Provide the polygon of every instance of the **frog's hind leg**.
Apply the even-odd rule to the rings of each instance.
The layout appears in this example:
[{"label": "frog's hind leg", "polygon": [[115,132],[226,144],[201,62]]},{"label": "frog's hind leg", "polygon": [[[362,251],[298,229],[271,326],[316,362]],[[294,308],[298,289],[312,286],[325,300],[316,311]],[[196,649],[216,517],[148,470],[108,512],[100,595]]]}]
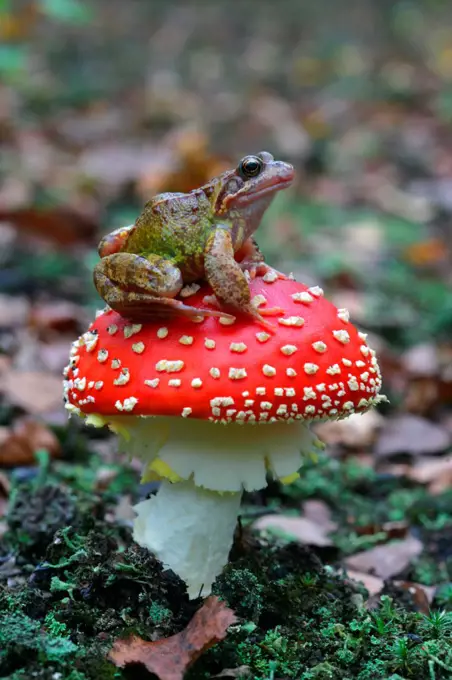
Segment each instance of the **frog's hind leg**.
[{"label": "frog's hind leg", "polygon": [[144,320],[156,317],[168,317],[181,315],[189,317],[204,316],[225,316],[221,312],[192,307],[175,298],[183,286],[183,282],[181,272],[172,262],[161,257],[152,255],[145,257],[130,253],[116,253],[102,258],[94,270],[94,283],[98,292],[108,305],[123,316],[139,320]]}]

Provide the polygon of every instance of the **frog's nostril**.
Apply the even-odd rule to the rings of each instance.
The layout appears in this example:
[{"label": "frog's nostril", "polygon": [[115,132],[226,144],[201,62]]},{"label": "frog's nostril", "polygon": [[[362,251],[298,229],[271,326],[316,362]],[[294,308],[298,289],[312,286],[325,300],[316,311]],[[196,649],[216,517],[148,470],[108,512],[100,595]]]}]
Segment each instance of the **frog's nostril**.
[{"label": "frog's nostril", "polygon": [[293,180],[295,175],[295,171],[293,166],[289,164],[282,162],[277,162],[277,174],[281,181],[288,182]]}]

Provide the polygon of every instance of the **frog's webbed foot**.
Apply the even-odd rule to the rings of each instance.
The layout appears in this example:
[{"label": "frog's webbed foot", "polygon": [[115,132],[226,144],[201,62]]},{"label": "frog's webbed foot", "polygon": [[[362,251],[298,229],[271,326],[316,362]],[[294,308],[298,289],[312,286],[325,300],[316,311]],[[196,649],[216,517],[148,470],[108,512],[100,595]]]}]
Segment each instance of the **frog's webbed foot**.
[{"label": "frog's webbed foot", "polygon": [[139,320],[147,320],[157,317],[185,316],[191,318],[203,316],[228,316],[221,311],[198,308],[190,306],[175,298],[182,287],[182,277],[179,269],[169,261],[156,256],[143,257],[135,254],[127,253],[117,253],[103,258],[96,266],[94,272],[94,285],[101,296],[109,306],[123,316]]}]

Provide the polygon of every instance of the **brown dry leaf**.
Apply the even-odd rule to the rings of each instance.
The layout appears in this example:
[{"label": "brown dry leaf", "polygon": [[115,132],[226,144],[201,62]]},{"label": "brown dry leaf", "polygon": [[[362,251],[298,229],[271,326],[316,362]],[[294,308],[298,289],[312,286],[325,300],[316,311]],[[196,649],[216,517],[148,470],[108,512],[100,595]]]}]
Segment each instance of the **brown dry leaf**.
[{"label": "brown dry leaf", "polygon": [[[0,518],[4,517],[7,513],[8,509],[8,503],[10,492],[11,485],[9,479],[6,474],[0,471]],[[0,541],[2,537],[2,522],[0,522]]]},{"label": "brown dry leaf", "polygon": [[429,492],[435,495],[439,494],[446,490],[452,486],[452,457],[448,457],[438,460],[426,460],[416,465],[407,471],[407,476],[411,479],[422,484],[428,484]]},{"label": "brown dry leaf", "polygon": [[29,318],[29,325],[34,329],[36,329],[40,338],[44,338],[48,336],[52,336],[52,332],[76,334],[80,330],[80,326],[83,320],[83,310],[80,306],[65,300],[52,300],[52,301],[35,304],[31,311]]},{"label": "brown dry leaf", "polygon": [[403,410],[421,416],[426,416],[433,412],[434,408],[437,407],[440,401],[440,381],[435,377],[433,378],[421,378],[411,379],[407,384],[403,401]]},{"label": "brown dry leaf", "polygon": [[33,31],[38,20],[39,8],[37,3],[27,3],[19,9],[11,5],[15,9],[3,10],[0,19],[0,38],[2,42],[27,40]]},{"label": "brown dry leaf", "polygon": [[349,557],[345,561],[347,568],[362,572],[374,574],[385,580],[390,578],[400,573],[410,564],[413,559],[421,554],[423,547],[421,541],[413,537],[409,537],[400,541],[395,541],[366,550]]},{"label": "brown dry leaf", "polygon": [[341,444],[351,448],[366,448],[371,446],[374,442],[378,432],[382,427],[384,423],[384,418],[375,409],[363,414],[352,414],[346,419],[339,421],[328,421],[316,425],[315,430],[321,440],[330,445],[336,445]]},{"label": "brown dry leaf", "polygon": [[186,670],[193,664],[200,655],[225,637],[229,626],[237,621],[235,613],[216,597],[212,596],[207,599],[204,604],[196,613],[186,628],[179,633],[168,638],[150,642],[145,641],[134,635],[124,640],[117,640],[108,655],[109,659],[118,667],[123,667],[128,664],[135,664],[140,663],[162,680],[182,680]]},{"label": "brown dry leaf", "polygon": [[386,536],[385,542],[391,539],[401,539],[406,537],[409,527],[408,523],[402,520],[400,521],[394,521],[386,522],[381,524],[375,523],[362,526],[363,525],[354,526],[353,529],[359,535],[374,535],[381,532],[385,532]]},{"label": "brown dry leaf", "polygon": [[445,260],[447,256],[447,247],[445,243],[438,239],[430,239],[425,241],[413,244],[406,248],[404,255],[406,260],[412,265],[422,267],[436,264]]},{"label": "brown dry leaf", "polygon": [[74,211],[63,207],[40,209],[32,207],[7,210],[0,210],[0,220],[12,224],[18,231],[33,235],[61,246],[69,246],[81,243],[90,243],[97,233],[97,224],[90,218]]},{"label": "brown dry leaf", "polygon": [[383,579],[369,574],[351,569],[347,569],[347,574],[349,578],[355,581],[363,583],[370,595],[375,595],[379,593],[383,589],[384,585]]},{"label": "brown dry leaf", "polygon": [[306,516],[294,517],[279,515],[264,515],[257,520],[253,526],[259,530],[268,530],[285,534],[302,544],[323,547],[334,545],[328,534],[337,527],[328,517],[323,524]]},{"label": "brown dry leaf", "polygon": [[12,429],[1,428],[0,437],[0,465],[5,466],[23,466],[35,463],[34,453],[41,449],[47,450],[52,457],[59,457],[61,453],[60,443],[54,433],[42,423],[28,419],[22,419],[15,422]]},{"label": "brown dry leaf", "polygon": [[429,587],[419,583],[400,581],[395,581],[394,585],[408,591],[413,596],[413,600],[419,611],[425,614],[429,614],[430,610],[430,606],[433,600],[436,591],[436,587]]},{"label": "brown dry leaf", "polygon": [[62,383],[61,378],[41,372],[29,371],[18,371],[12,370],[4,373],[0,378],[0,390],[11,403],[22,408],[26,411],[33,415],[45,413],[61,407],[62,403]]}]

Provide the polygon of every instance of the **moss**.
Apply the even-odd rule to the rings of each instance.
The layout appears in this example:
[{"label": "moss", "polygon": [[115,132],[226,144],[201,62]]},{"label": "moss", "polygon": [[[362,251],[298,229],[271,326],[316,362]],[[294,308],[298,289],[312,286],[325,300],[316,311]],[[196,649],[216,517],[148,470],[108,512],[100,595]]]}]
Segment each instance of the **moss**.
[{"label": "moss", "polygon": [[67,638],[61,636],[54,631],[49,633],[42,629],[40,624],[20,611],[2,616],[0,631],[0,671],[15,670],[24,655],[30,660],[34,660],[38,663],[44,660],[46,664],[54,662],[58,665],[66,661],[67,657],[73,657],[77,650],[77,646]]},{"label": "moss", "polygon": [[170,621],[172,617],[172,612],[165,607],[160,605],[156,602],[153,602],[149,608],[149,622],[151,626],[158,627],[163,627],[167,625]]},{"label": "moss", "polygon": [[[0,589],[0,676],[17,680],[33,678],[40,680],[108,680],[143,677],[143,672],[118,670],[105,658],[113,640],[133,631],[147,640],[172,635],[186,626],[202,601],[188,601],[184,584],[145,550],[132,543],[130,528],[104,519],[116,497],[110,488],[98,494],[94,475],[85,473],[69,490],[66,485],[71,474],[67,466],[59,483],[57,467],[49,469],[49,479],[33,491],[38,497],[28,504],[30,486],[16,488],[7,546],[15,561],[16,575],[7,588]],[[215,584],[214,591],[236,611],[239,619],[222,642],[201,656],[186,678],[205,680],[227,668],[249,667],[254,680],[274,680],[278,678],[360,680],[409,678],[442,680],[451,677],[452,653],[450,644],[452,597],[446,585],[438,593],[437,601],[447,612],[421,616],[409,590],[387,584],[386,593],[370,612],[363,606],[365,589],[348,581],[339,569],[323,565],[318,553],[298,545],[246,537],[246,529],[231,553],[231,562]],[[347,498],[349,515],[374,511],[382,521],[412,512],[426,543],[426,553],[406,572],[432,579],[441,575],[449,582],[448,523],[439,520],[447,507],[443,498],[428,518],[439,526],[425,526],[425,506],[411,511],[410,498],[416,504],[424,491],[410,485],[397,489],[394,479],[382,480],[378,475],[349,464],[319,460],[320,470],[307,469],[305,478],[290,488],[272,487],[267,498],[260,495],[259,502],[294,507],[313,493],[326,497],[336,516],[344,525],[343,498]],[[341,535],[350,550],[361,534],[346,522]],[[45,499],[56,498],[53,510],[45,508]],[[29,540],[21,540],[24,526]],[[257,502],[257,496],[248,496],[249,503]]]},{"label": "moss", "polygon": [[225,569],[223,573],[217,580],[214,590],[215,593],[220,593],[228,602],[231,607],[241,617],[254,622],[259,620],[263,605],[262,598],[262,594],[264,587],[259,581],[258,576],[248,569],[241,569],[236,566],[229,565]]}]

